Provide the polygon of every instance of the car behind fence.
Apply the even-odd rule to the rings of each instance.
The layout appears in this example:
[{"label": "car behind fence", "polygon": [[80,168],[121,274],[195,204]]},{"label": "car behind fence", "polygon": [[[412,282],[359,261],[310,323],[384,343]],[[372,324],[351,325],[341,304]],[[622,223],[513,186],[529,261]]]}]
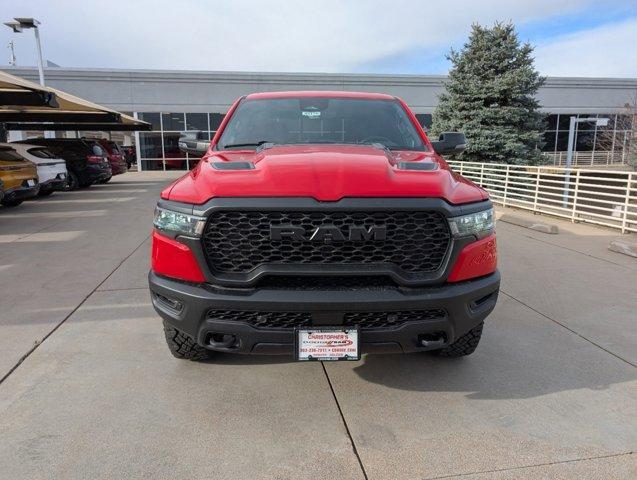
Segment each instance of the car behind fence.
[{"label": "car behind fence", "polygon": [[567,218],[574,222],[591,223],[619,229],[623,232],[637,232],[637,172],[583,169],[569,169],[557,167],[535,166],[524,166],[488,163],[457,161],[449,161],[450,166],[457,172],[481,186],[489,192],[494,203]]}]

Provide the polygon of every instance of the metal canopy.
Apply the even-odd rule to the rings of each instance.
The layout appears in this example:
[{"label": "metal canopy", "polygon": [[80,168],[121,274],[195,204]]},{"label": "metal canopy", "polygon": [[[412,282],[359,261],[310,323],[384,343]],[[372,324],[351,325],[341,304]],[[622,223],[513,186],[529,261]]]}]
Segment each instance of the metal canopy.
[{"label": "metal canopy", "polygon": [[126,131],[151,130],[152,126],[147,123],[113,110],[50,87],[44,87],[24,79],[0,71],[0,123],[5,123],[4,127],[8,130],[81,130]]},{"label": "metal canopy", "polygon": [[120,123],[81,123],[66,122],[44,123],[18,123],[8,122],[3,124],[6,131],[19,130],[46,130],[73,131],[130,131],[151,130],[144,126],[143,128],[136,124],[129,125]]}]

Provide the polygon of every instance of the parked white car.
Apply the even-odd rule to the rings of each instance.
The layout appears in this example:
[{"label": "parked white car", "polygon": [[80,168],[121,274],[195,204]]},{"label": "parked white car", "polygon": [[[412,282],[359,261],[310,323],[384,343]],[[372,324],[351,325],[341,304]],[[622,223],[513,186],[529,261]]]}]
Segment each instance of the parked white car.
[{"label": "parked white car", "polygon": [[7,145],[16,150],[19,155],[36,164],[40,185],[39,196],[48,196],[56,190],[62,190],[67,186],[68,178],[68,173],[65,160],[57,156],[45,147],[37,145],[14,143],[1,145]]}]

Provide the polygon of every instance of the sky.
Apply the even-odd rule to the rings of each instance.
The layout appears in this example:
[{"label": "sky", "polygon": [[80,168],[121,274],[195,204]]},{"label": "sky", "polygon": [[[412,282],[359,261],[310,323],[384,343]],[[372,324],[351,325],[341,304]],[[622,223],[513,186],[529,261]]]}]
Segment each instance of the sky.
[{"label": "sky", "polygon": [[[465,0],[461,1],[383,0],[172,0],[0,0],[0,19],[3,23],[15,17],[34,17],[41,21],[40,31],[45,58],[63,67],[96,68],[206,70],[215,71],[446,74],[450,66],[446,56],[451,48],[460,49],[466,40],[472,24],[492,25],[495,21],[512,21],[517,27],[520,39],[533,44],[537,70],[546,76],[637,77],[637,0],[592,1],[588,0]],[[4,25],[0,30],[0,65],[8,65],[10,53],[8,43],[13,40],[18,66],[36,66],[36,49],[32,31],[28,30],[17,35]]]}]

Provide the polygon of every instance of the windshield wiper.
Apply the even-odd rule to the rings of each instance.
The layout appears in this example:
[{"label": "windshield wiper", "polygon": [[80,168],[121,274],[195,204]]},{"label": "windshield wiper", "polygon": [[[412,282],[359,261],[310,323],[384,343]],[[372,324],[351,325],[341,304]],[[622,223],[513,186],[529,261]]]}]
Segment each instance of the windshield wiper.
[{"label": "windshield wiper", "polygon": [[272,144],[274,143],[267,140],[260,140],[262,141],[245,143],[228,144],[224,145],[224,149],[230,148],[249,147],[258,147],[267,143]]}]

